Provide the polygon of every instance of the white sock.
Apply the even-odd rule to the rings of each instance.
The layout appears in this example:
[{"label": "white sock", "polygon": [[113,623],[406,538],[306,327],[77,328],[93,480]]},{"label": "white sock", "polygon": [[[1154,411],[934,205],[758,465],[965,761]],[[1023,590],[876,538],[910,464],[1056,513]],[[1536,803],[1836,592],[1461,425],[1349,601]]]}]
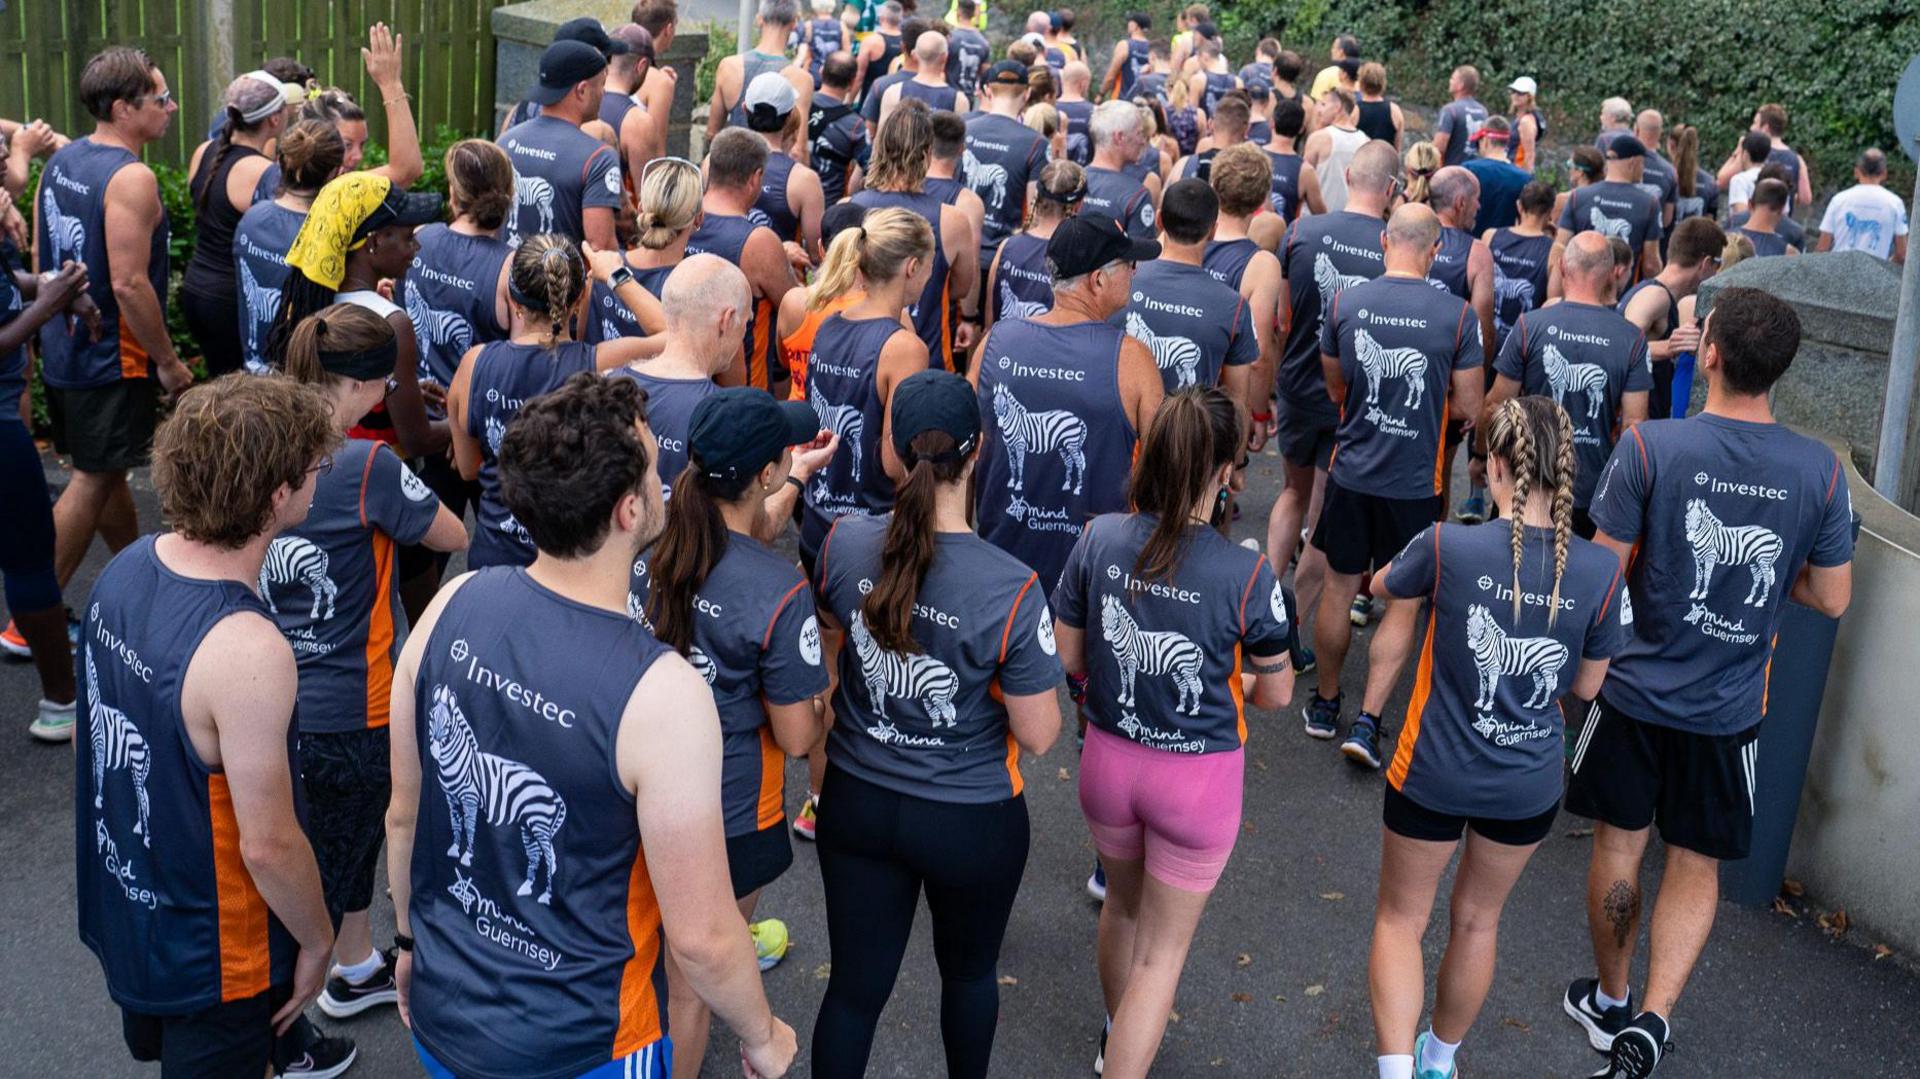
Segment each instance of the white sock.
[{"label": "white sock", "polygon": [[352,965],[335,964],[332,973],[354,984],[364,982],[379,970],[384,960],[379,951],[371,951],[365,959]]},{"label": "white sock", "polygon": [[1602,1011],[1627,1004],[1630,998],[1630,993],[1628,999],[1616,999],[1609,996],[1596,984],[1594,994],[1596,1003]]},{"label": "white sock", "polygon": [[1438,1038],[1429,1027],[1427,1038],[1420,1055],[1419,1066],[1422,1071],[1431,1070],[1446,1074],[1452,1069],[1453,1061],[1460,1043],[1447,1043]]},{"label": "white sock", "polygon": [[1379,1079],[1413,1079],[1414,1059],[1411,1054],[1405,1055],[1384,1055],[1377,1058]]}]

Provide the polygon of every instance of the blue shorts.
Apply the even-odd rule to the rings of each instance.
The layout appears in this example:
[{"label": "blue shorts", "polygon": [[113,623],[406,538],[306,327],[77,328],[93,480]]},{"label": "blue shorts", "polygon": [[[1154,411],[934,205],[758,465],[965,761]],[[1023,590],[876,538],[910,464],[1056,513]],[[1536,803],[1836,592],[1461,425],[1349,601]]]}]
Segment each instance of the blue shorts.
[{"label": "blue shorts", "polygon": [[[580,1074],[579,1079],[666,1079],[671,1074],[672,1046],[670,1037],[664,1037],[625,1057],[610,1061]],[[458,1079],[457,1074],[436,1060],[415,1038],[413,1042],[418,1057],[427,1075],[435,1079]]]}]

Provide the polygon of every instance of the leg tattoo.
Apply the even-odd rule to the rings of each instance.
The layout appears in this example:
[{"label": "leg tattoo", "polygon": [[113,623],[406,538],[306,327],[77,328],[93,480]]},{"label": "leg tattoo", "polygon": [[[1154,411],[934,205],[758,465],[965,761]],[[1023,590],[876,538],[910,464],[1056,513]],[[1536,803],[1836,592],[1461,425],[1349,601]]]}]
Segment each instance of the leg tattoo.
[{"label": "leg tattoo", "polygon": [[1631,883],[1625,880],[1616,880],[1603,898],[1603,911],[1613,928],[1616,947],[1627,948],[1641,912],[1641,899],[1638,889]]}]

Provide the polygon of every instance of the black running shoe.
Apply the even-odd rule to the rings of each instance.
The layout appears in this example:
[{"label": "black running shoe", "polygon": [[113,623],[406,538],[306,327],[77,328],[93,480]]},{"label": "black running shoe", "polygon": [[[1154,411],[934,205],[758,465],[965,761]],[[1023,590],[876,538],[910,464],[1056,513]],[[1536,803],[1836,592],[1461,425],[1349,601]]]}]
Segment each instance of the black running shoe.
[{"label": "black running shoe", "polygon": [[1377,718],[1363,711],[1350,727],[1349,734],[1340,747],[1342,753],[1356,764],[1371,770],[1378,770],[1381,763],[1379,742],[1380,734]]},{"label": "black running shoe", "polygon": [[1603,1009],[1597,1001],[1598,979],[1584,978],[1575,981],[1569,986],[1563,998],[1563,1011],[1586,1030],[1591,1048],[1602,1053],[1609,1052],[1617,1035],[1629,1025],[1633,1016],[1631,994],[1625,1004]]},{"label": "black running shoe", "polygon": [[332,1079],[345,1073],[353,1064],[358,1056],[354,1041],[345,1038],[322,1036],[310,1042],[301,1053],[280,1072],[280,1079]]},{"label": "black running shoe", "polygon": [[1607,1065],[1592,1074],[1592,1079],[1646,1079],[1653,1076],[1662,1058],[1671,1048],[1668,1026],[1664,1019],[1651,1012],[1642,1012],[1615,1036]]},{"label": "black running shoe", "polygon": [[381,953],[381,964],[378,970],[363,982],[355,983],[337,975],[330,977],[317,1000],[318,1008],[330,1018],[338,1020],[357,1015],[373,1007],[397,1003],[398,993],[393,969],[394,951],[390,949]]}]

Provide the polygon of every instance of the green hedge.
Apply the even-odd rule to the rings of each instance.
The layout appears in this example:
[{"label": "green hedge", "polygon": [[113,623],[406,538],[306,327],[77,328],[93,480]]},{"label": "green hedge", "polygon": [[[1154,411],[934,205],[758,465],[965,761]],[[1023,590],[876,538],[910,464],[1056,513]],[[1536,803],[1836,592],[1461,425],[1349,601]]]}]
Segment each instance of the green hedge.
[{"label": "green hedge", "polygon": [[[1327,47],[1335,33],[1359,35],[1367,56],[1385,58],[1392,92],[1414,103],[1439,105],[1453,65],[1472,62],[1495,88],[1523,73],[1538,78],[1555,137],[1585,139],[1597,126],[1598,103],[1607,96],[1623,95],[1638,108],[1657,107],[1673,122],[1690,122],[1701,129],[1703,165],[1714,169],[1746,130],[1755,106],[1771,100],[1786,106],[1792,121],[1786,137],[1813,165],[1817,189],[1848,185],[1854,156],[1869,144],[1883,147],[1899,163],[1891,112],[1892,87],[1911,56],[1920,51],[1920,18],[1912,0],[1778,0],[1763,7],[1746,0],[1617,0],[1605,4],[1579,0],[1215,0],[1213,6],[1236,62],[1248,57],[1257,38],[1272,33],[1309,60],[1309,75],[1325,64]],[[1169,33],[1176,4],[1148,2],[1158,33]],[[1103,13],[1101,41],[1115,41],[1122,10]],[[1497,90],[1482,96],[1491,107],[1503,108],[1506,96]]]}]

